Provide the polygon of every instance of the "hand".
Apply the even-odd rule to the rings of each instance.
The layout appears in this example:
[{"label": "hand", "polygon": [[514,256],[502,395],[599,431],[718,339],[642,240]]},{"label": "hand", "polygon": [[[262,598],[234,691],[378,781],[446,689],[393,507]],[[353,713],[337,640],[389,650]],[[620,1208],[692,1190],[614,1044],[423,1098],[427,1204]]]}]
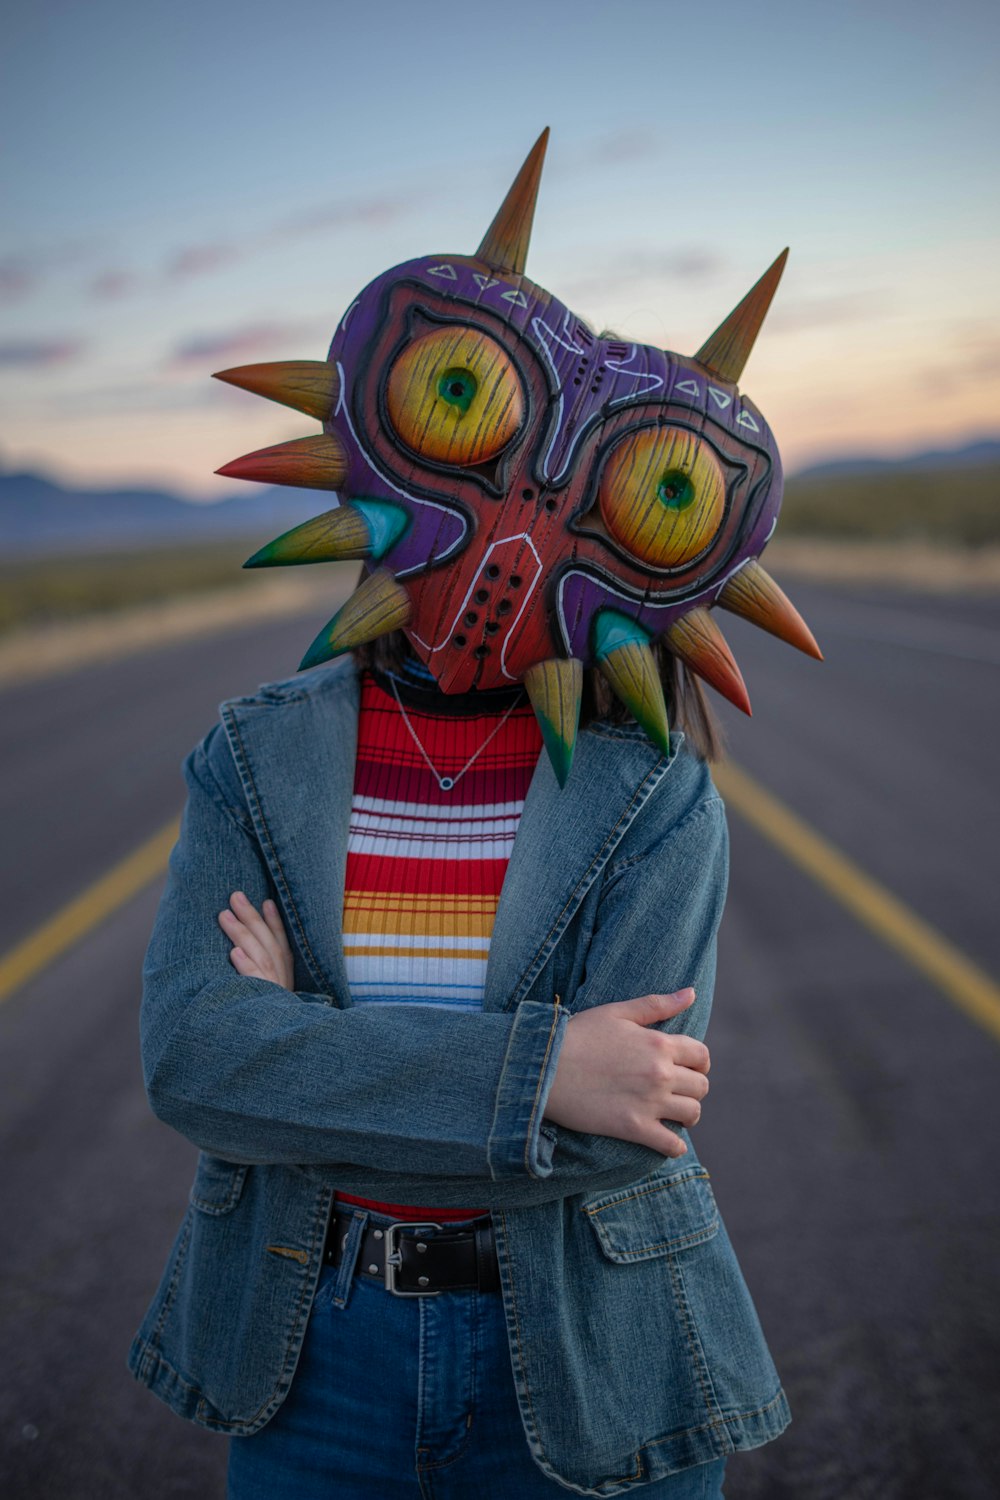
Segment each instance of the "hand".
[{"label": "hand", "polygon": [[226,937],[234,944],[229,957],[236,971],[244,976],[264,979],[288,989],[293,990],[293,961],[290,947],[275,901],[265,900],[260,914],[243,892],[234,892],[230,898],[230,908],[218,914],[218,922]]},{"label": "hand", "polygon": [[680,1157],[688,1150],[681,1138],[661,1122],[670,1119],[688,1128],[700,1119],[701,1101],[708,1092],[709,1050],[701,1041],[679,1034],[665,1034],[648,1028],[688,1008],[696,998],[693,990],[687,989],[668,995],[653,995],[596,1006],[569,1017],[546,1109],[546,1119],[575,1131],[604,1135],[647,1145],[665,1156]]}]

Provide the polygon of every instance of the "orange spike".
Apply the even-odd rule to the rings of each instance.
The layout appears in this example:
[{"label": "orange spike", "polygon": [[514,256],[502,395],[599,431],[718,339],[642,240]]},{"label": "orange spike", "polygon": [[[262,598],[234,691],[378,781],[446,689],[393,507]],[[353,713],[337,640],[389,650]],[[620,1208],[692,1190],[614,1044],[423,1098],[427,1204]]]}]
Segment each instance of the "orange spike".
[{"label": "orange spike", "polygon": [[286,442],[258,450],[235,460],[217,470],[219,475],[274,484],[319,489],[338,490],[343,483],[347,473],[347,453],[339,439],[329,433]]},{"label": "orange spike", "polygon": [[213,377],[314,417],[322,422],[331,418],[339,394],[340,384],[336,366],[326,361],[303,360],[257,363],[216,372]]},{"label": "orange spike", "polygon": [[721,590],[717,603],[728,611],[744,618],[817,660],[823,660],[822,653],[806,623],[787,597],[758,561],[751,559]]},{"label": "orange spike", "polygon": [[738,382],[767,313],[781,277],[789,253],[786,247],[750,291],[702,346],[694,357],[718,379],[734,383]]},{"label": "orange spike", "polygon": [[681,617],[665,634],[664,638],[669,649],[737,707],[747,714],[751,715],[751,707],[743,678],[721,631],[705,608],[696,608]]},{"label": "orange spike", "polygon": [[550,131],[545,127],[522,166],[476,253],[477,257],[494,267],[518,274],[524,273],[540,179]]}]

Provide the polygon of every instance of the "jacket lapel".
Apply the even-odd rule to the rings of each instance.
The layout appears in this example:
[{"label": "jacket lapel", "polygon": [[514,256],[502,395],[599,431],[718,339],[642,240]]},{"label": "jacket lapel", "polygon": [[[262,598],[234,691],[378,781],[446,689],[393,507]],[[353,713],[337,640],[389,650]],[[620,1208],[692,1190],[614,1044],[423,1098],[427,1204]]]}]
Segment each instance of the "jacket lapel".
[{"label": "jacket lapel", "polygon": [[[224,704],[223,717],[255,828],[299,949],[318,989],[344,1008],[351,1004],[342,944],[344,884],[356,747],[359,694],[357,675],[347,662],[305,685]],[[520,1001],[638,813],[672,765],[642,735],[600,727],[580,734],[567,787],[560,791],[546,755],[541,754],[527,796],[497,910],[486,976],[484,1010],[508,1010]]]},{"label": "jacket lapel", "polygon": [[223,718],[246,791],[249,810],[295,941],[318,989],[344,1008],[351,1003],[342,943],[342,920],[346,859],[355,761],[359,694],[356,675],[349,665],[324,672],[321,680],[299,689],[283,689],[223,705]]},{"label": "jacket lapel", "polygon": [[[644,736],[603,727],[582,732],[578,739],[571,773],[565,788],[560,791],[546,754],[540,756],[527,796],[497,910],[487,969],[484,1010],[506,1010],[518,1004],[546,961],[554,945],[638,813],[674,762],[661,755]],[[674,755],[682,737],[675,736],[671,747]]]}]

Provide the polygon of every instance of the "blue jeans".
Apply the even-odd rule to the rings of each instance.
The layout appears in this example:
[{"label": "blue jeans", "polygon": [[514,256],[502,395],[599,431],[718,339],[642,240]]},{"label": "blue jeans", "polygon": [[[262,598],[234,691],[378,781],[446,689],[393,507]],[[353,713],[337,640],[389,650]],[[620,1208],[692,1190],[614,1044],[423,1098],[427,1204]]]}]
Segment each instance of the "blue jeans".
[{"label": "blue jeans", "polygon": [[[531,1458],[517,1405],[500,1294],[463,1291],[410,1299],[394,1297],[378,1282],[351,1273],[347,1263],[322,1272],[292,1390],[277,1413],[259,1433],[230,1442],[228,1500],[526,1500],[570,1494],[564,1486],[546,1476]],[[725,1459],[703,1464],[634,1491],[638,1500],[717,1500],[722,1494]]]}]

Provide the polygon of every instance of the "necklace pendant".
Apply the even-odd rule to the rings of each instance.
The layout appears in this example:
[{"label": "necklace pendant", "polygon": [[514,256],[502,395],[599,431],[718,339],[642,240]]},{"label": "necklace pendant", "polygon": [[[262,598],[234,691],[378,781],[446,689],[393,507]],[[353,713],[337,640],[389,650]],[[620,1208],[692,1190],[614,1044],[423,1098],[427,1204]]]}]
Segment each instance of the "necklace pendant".
[{"label": "necklace pendant", "polygon": [[439,786],[442,791],[450,791],[455,786],[455,779],[449,776],[438,777],[439,782]]}]

